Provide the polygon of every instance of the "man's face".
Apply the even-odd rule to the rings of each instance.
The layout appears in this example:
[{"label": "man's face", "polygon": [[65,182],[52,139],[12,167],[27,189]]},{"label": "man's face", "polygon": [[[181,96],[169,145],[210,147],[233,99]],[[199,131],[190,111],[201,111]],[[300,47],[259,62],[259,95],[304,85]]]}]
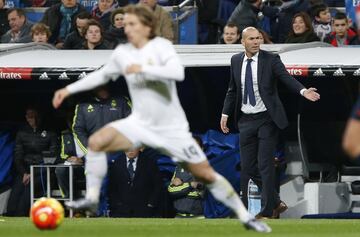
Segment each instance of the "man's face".
[{"label": "man's face", "polygon": [[153,9],[153,7],[154,9],[157,3],[157,0],[140,0],[139,2],[142,4],[146,5]]},{"label": "man's face", "polygon": [[125,152],[125,153],[127,157],[127,158],[132,159],[138,157],[139,153],[140,153],[139,149],[135,149],[137,150],[129,151]]},{"label": "man's face", "polygon": [[252,56],[259,52],[260,46],[260,35],[259,31],[255,30],[247,30],[247,31],[243,33],[243,37],[241,41],[243,46],[245,47],[245,50],[247,54],[247,56]]},{"label": "man's face", "polygon": [[238,35],[238,31],[237,27],[231,27],[225,26],[224,31],[223,37],[224,39],[225,44],[232,44],[237,43],[240,37],[239,33]]},{"label": "man's face", "polygon": [[336,35],[340,37],[344,37],[345,36],[349,26],[348,25],[347,19],[334,19],[333,26],[333,30],[335,31]]},{"label": "man's face", "polygon": [[42,43],[47,43],[48,41],[48,37],[46,33],[47,32],[43,32],[37,31],[39,32],[34,32],[32,39],[33,39],[33,42]]},{"label": "man's face", "polygon": [[3,9],[4,5],[5,5],[4,2],[6,0],[0,0],[0,9]]},{"label": "man's face", "polygon": [[101,40],[101,29],[96,25],[90,25],[86,33],[85,37],[89,43],[96,44],[100,42]]},{"label": "man's face", "polygon": [[87,25],[88,21],[88,19],[81,19],[77,18],[76,21],[76,26],[78,31],[81,36],[83,35],[83,31]]},{"label": "man's face", "polygon": [[318,22],[323,23],[330,23],[331,21],[331,15],[329,9],[325,9],[327,10],[321,11],[319,12],[319,16],[317,16],[315,17]]},{"label": "man's face", "polygon": [[113,5],[114,1],[115,0],[98,0],[98,3],[99,9],[101,12],[105,12],[106,10],[111,9],[109,8]]},{"label": "man's face", "polygon": [[37,127],[38,117],[38,113],[37,111],[32,109],[28,109],[26,112],[25,116],[26,120],[31,127]]},{"label": "man's face", "polygon": [[25,16],[19,16],[17,12],[18,11],[13,11],[8,15],[8,19],[10,27],[13,32],[17,32],[20,31],[21,27],[24,25],[25,21]]},{"label": "man's face", "polygon": [[63,5],[67,8],[71,8],[76,6],[76,0],[61,0]]},{"label": "man's face", "polygon": [[149,38],[150,32],[151,31],[150,27],[146,26],[142,24],[137,16],[133,14],[125,14],[124,19],[124,30],[127,37],[128,41],[134,45],[136,45],[145,40]]},{"label": "man's face", "polygon": [[120,28],[124,27],[124,14],[120,13],[119,13],[115,15],[114,18],[114,27],[116,28]]}]

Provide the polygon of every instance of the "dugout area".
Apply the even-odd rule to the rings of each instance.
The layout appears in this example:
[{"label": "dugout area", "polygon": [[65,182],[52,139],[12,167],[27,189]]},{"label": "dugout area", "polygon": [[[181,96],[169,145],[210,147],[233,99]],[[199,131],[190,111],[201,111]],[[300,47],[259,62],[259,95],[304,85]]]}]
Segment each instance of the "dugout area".
[{"label": "dugout area", "polygon": [[[306,195],[306,183],[317,186],[307,188],[319,190],[322,184],[333,183],[328,194],[336,194],[343,165],[352,165],[341,149],[341,139],[344,128],[352,107],[358,95],[360,72],[360,48],[333,48],[321,43],[310,43],[302,45],[264,45],[263,49],[279,53],[289,73],[307,87],[316,87],[321,95],[320,102],[311,103],[291,93],[280,83],[279,88],[281,98],[285,106],[291,124],[283,133],[283,143],[288,167],[281,191],[286,194],[284,198],[290,205],[288,217],[300,217],[306,214],[313,214],[351,211],[350,191],[345,184],[340,188],[349,199],[345,202],[335,198],[328,203],[321,200],[314,200]],[[82,50],[76,51],[54,50],[45,45],[28,44],[19,46],[2,45],[0,49],[0,104],[1,112],[0,123],[1,129],[14,131],[24,120],[24,110],[27,104],[38,104],[45,114],[44,119],[48,126],[59,132],[65,127],[65,111],[92,94],[84,93],[69,100],[58,112],[51,108],[51,100],[54,90],[63,86],[102,66],[110,54],[111,50],[90,51]],[[178,84],[178,93],[193,132],[204,133],[210,129],[218,130],[222,106],[230,75],[229,67],[231,55],[243,51],[242,45],[180,45],[176,48],[186,68],[186,80]],[[115,82],[111,82],[110,88],[116,94],[128,95],[127,88],[122,78]],[[232,127],[232,133],[238,132]],[[308,203],[318,203],[313,205]],[[320,206],[321,201],[324,205]]]}]

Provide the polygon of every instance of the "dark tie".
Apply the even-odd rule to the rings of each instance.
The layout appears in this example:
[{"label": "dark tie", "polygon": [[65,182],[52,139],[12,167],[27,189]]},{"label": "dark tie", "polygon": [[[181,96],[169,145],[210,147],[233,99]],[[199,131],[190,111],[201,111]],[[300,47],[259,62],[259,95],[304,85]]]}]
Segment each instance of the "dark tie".
[{"label": "dark tie", "polygon": [[133,159],[129,159],[129,162],[127,167],[131,181],[133,181],[135,172],[134,171],[134,166],[133,164],[135,160]]},{"label": "dark tie", "polygon": [[247,100],[249,96],[249,101],[252,106],[254,106],[256,105],[255,94],[254,96],[253,79],[252,75],[251,62],[254,61],[250,58],[251,59],[247,59],[247,62],[245,76],[245,80],[244,93],[243,104],[247,104]]}]

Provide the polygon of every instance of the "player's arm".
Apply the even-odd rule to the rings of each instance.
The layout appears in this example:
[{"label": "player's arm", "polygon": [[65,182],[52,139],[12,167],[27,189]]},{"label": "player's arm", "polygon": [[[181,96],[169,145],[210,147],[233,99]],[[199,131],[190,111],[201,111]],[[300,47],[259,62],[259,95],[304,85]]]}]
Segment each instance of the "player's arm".
[{"label": "player's arm", "polygon": [[353,158],[359,158],[360,156],[360,96],[359,98],[353,112],[351,117],[348,122],[346,127],[343,139],[343,147],[346,152]]},{"label": "player's arm", "polygon": [[122,74],[120,64],[120,58],[115,55],[121,55],[118,49],[113,52],[110,58],[109,62],[104,65],[103,67],[98,70],[91,73],[85,77],[69,85],[62,89],[56,91],[53,100],[53,105],[56,109],[60,106],[64,99],[71,95],[76,93],[93,89],[108,82],[111,79],[115,80],[118,76]]}]

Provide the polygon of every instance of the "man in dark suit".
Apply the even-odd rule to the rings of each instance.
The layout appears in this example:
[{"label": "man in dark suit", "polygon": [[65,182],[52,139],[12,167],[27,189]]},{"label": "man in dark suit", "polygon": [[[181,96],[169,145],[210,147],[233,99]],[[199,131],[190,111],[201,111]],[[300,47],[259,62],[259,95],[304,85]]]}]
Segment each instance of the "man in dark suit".
[{"label": "man in dark suit", "polygon": [[162,187],[162,183],[159,171],[156,165],[156,162],[138,149],[133,151],[125,152],[126,157],[122,157],[114,161],[109,168],[109,189],[108,191],[110,215],[112,217],[151,217],[156,216],[156,211],[159,205],[160,196]]},{"label": "man in dark suit", "polygon": [[[231,77],[222,112],[220,125],[223,132],[228,134],[229,130],[227,126],[228,116],[233,115],[239,129],[240,139],[241,171],[241,180],[247,180],[242,177],[251,177],[260,188],[262,192],[262,207],[261,211],[257,217],[262,218],[271,218],[280,203],[275,191],[275,174],[274,157],[279,131],[287,127],[288,123],[284,108],[279,98],[277,86],[277,81],[279,80],[295,93],[303,96],[310,101],[317,101],[320,97],[315,88],[306,89],[303,85],[290,76],[281,60],[279,56],[262,50],[260,50],[260,33],[255,27],[248,27],[243,30],[241,42],[245,48],[245,52],[234,55],[231,59]],[[241,181],[241,189],[246,204],[247,183]]]}]

